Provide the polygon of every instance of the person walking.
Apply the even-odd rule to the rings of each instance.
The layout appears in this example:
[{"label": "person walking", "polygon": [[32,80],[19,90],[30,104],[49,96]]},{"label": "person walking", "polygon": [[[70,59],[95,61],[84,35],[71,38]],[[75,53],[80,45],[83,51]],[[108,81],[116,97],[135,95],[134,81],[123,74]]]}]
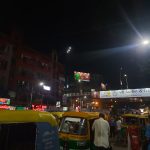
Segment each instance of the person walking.
[{"label": "person walking", "polygon": [[109,121],[110,129],[110,136],[111,138],[115,138],[116,127],[116,123],[114,117],[111,117]]},{"label": "person walking", "polygon": [[93,124],[92,127],[93,132],[94,130],[94,143],[96,150],[107,150],[109,147],[110,146],[109,143],[110,127],[108,121],[104,120],[104,114],[102,113],[99,114],[99,119],[96,119]]},{"label": "person walking", "polygon": [[122,144],[120,143],[121,141],[121,137],[122,139],[121,134],[121,126],[122,122],[120,117],[119,116],[116,122],[116,143],[118,144]]},{"label": "person walking", "polygon": [[148,122],[146,126],[145,136],[146,138],[146,142],[144,146],[145,146],[145,150],[150,150],[150,114],[148,117]]}]

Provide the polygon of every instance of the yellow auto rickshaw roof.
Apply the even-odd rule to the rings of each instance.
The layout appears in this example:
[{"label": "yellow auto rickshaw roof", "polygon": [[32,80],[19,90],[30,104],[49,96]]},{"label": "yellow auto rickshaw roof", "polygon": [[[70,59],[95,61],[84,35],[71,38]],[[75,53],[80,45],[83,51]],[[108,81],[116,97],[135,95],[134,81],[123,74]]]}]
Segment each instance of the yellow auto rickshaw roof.
[{"label": "yellow auto rickshaw roof", "polygon": [[57,123],[53,115],[47,112],[34,111],[30,110],[1,110],[0,113],[0,123],[16,123],[31,122],[47,122],[53,126],[56,126],[57,124]]},{"label": "yellow auto rickshaw roof", "polygon": [[80,117],[88,119],[98,118],[99,117],[99,113],[97,112],[65,112],[63,115],[63,117],[69,116],[70,117]]},{"label": "yellow auto rickshaw roof", "polygon": [[140,115],[136,114],[123,114],[122,117],[138,117]]},{"label": "yellow auto rickshaw roof", "polygon": [[49,112],[54,115],[55,115],[59,118],[61,118],[64,113],[65,112]]},{"label": "yellow auto rickshaw roof", "polygon": [[123,114],[122,117],[130,117],[143,118],[148,118],[148,114]]},{"label": "yellow auto rickshaw roof", "polygon": [[139,115],[139,118],[148,118],[148,114],[141,114],[143,115]]}]

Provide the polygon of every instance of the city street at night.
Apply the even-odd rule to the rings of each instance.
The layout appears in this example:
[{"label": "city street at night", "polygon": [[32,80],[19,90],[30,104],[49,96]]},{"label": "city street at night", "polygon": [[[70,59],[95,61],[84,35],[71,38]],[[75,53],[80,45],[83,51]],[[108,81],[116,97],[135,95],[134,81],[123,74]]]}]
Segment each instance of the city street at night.
[{"label": "city street at night", "polygon": [[0,12],[1,23],[0,24],[0,150],[106,150],[150,150],[150,49],[150,0],[71,0],[64,0],[56,1],[20,1],[2,2]]}]

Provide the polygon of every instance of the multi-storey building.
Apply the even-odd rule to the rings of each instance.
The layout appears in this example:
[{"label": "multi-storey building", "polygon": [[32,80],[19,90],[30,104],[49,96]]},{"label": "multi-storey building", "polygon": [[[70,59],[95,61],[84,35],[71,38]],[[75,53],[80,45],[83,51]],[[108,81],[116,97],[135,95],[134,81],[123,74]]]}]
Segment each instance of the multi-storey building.
[{"label": "multi-storey building", "polygon": [[[58,101],[61,101],[61,96],[63,91],[64,83],[64,66],[58,62],[57,55],[56,51],[51,52],[53,53],[45,54],[40,52],[32,49],[23,45],[23,44],[12,41],[9,37],[5,39],[1,36],[0,40],[0,88],[2,89],[0,95],[2,97],[10,96],[11,98],[11,103],[14,105],[23,105],[28,106],[35,103],[39,104],[55,104],[57,100]],[[52,88],[50,91],[46,91],[38,84],[42,82],[46,85]]]}]

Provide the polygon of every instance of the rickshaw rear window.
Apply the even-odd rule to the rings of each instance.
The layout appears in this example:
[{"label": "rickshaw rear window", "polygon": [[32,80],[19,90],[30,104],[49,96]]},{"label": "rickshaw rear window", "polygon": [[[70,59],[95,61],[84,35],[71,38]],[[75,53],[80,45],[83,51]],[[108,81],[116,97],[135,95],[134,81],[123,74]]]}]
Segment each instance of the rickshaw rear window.
[{"label": "rickshaw rear window", "polygon": [[61,125],[59,131],[62,132],[72,134],[82,135],[86,135],[87,133],[87,120],[83,118],[71,117],[66,117],[62,119]]},{"label": "rickshaw rear window", "polygon": [[33,123],[13,123],[11,124],[0,124],[0,149],[5,150],[35,150],[35,146],[36,132],[36,125]]}]

